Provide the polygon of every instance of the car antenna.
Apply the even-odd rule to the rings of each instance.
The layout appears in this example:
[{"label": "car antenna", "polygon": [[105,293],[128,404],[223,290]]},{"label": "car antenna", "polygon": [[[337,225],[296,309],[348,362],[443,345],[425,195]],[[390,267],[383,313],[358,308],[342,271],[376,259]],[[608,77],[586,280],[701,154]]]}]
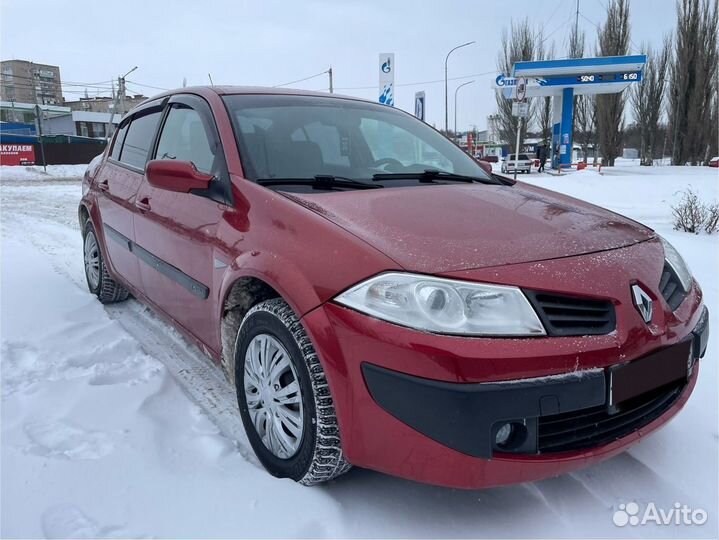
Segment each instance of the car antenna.
[{"label": "car antenna", "polygon": [[208,76],[210,83],[211,86],[214,86],[214,84],[210,73],[208,73]]}]

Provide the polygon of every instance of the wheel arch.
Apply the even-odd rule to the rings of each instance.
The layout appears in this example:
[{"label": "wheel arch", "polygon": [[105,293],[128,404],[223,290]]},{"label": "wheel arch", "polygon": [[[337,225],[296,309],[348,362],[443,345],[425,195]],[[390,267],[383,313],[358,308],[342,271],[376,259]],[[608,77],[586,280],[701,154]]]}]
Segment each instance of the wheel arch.
[{"label": "wheel arch", "polygon": [[87,220],[91,218],[90,212],[85,203],[80,203],[78,210],[78,218],[80,226],[81,232]]},{"label": "wheel arch", "polygon": [[227,378],[234,386],[234,361],[236,336],[244,316],[251,307],[262,301],[278,297],[283,299],[293,310],[299,319],[323,302],[311,281],[296,264],[284,257],[269,251],[252,251],[243,253],[233,261],[223,279],[221,287],[218,318],[220,325],[221,364]]}]

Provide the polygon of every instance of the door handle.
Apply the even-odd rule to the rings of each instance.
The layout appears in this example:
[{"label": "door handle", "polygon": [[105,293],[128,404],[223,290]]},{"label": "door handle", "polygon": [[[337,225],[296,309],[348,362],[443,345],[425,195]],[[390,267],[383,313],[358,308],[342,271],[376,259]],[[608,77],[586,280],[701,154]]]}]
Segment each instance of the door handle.
[{"label": "door handle", "polygon": [[148,198],[144,198],[140,200],[136,200],[134,204],[141,211],[146,212],[151,210],[151,205],[149,204],[149,200]]},{"label": "door handle", "polygon": [[98,183],[98,189],[100,189],[102,191],[108,191],[109,189],[109,185],[108,180],[104,180]]}]

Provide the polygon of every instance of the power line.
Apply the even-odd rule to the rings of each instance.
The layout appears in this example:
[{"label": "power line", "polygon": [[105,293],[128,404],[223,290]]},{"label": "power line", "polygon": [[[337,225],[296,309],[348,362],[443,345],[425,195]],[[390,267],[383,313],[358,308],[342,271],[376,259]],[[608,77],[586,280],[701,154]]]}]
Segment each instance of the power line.
[{"label": "power line", "polygon": [[560,0],[556,7],[549,17],[546,19],[542,26],[543,27],[547,26],[550,23],[554,16],[557,12],[564,2],[564,0]]},{"label": "power line", "polygon": [[110,85],[104,85],[100,82],[96,83],[89,83],[71,82],[67,81],[59,83],[53,80],[46,80],[35,77],[30,77],[19,75],[11,75],[4,75],[4,79],[11,82],[17,79],[23,82],[32,81],[36,83],[55,84],[60,84],[61,86],[80,87],[95,88],[110,89]]},{"label": "power line", "polygon": [[[30,90],[34,91],[36,87],[28,85],[14,85],[3,83],[2,82],[2,86],[7,89],[15,89]],[[86,91],[80,90],[62,90],[61,94],[75,94],[84,95]],[[104,90],[101,92],[109,92],[109,90]]]},{"label": "power line", "polygon": [[[440,83],[444,83],[444,79],[439,79],[437,80],[424,81],[405,83],[397,84],[394,86],[401,87],[416,86],[420,85]],[[459,80],[488,75],[497,73],[495,69],[491,71],[448,78],[447,80]],[[376,84],[371,86],[349,87],[340,87],[334,89],[336,90],[360,90],[377,89]]]},{"label": "power line", "polygon": [[142,96],[144,95],[142,91],[132,87],[126,85],[126,88],[132,92],[133,94]]},{"label": "power line", "polygon": [[[601,26],[589,19],[580,11],[579,14],[583,19],[591,24],[596,28],[598,32],[601,32]],[[631,45],[630,52],[636,51],[640,51],[639,47],[637,47],[633,40],[629,36],[629,41]],[[608,11],[608,7],[600,0],[598,0],[599,2],[606,11]]]},{"label": "power line", "polygon": [[158,87],[145,84],[137,82],[138,81],[129,80],[128,78],[127,82],[129,82],[135,85],[148,88],[164,91],[166,91],[171,90],[168,88]]},{"label": "power line", "polygon": [[566,25],[572,17],[573,14],[567,18],[558,26],[551,32],[542,40],[542,44],[543,44],[554,34],[560,29],[565,27]]},{"label": "power line", "polygon": [[301,82],[315,78],[324,75],[328,73],[328,70],[326,70],[311,76],[281,84],[275,85],[272,87],[275,88],[282,87]]}]

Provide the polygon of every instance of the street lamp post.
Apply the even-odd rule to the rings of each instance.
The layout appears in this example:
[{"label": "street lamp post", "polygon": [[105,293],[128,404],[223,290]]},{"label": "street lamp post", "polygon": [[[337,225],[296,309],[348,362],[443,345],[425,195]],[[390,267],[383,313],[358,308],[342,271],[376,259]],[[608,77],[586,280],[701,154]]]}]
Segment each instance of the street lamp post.
[{"label": "street lamp post", "polygon": [[[135,66],[124,75],[118,78],[118,93],[114,97],[112,109],[109,113],[109,118],[105,134],[109,143],[110,134],[113,129],[113,119],[115,114],[120,114],[121,117],[125,112],[125,77],[136,70],[139,66]],[[120,113],[116,112],[120,109]]]},{"label": "street lamp post", "polygon": [[476,81],[472,80],[459,85],[455,90],[454,101],[454,134],[457,139],[457,95],[459,90],[463,87],[467,85],[471,84]]},{"label": "street lamp post", "polygon": [[138,66],[133,67],[133,68],[120,78],[119,82],[119,86],[121,105],[121,110],[123,115],[126,112],[125,107],[125,89],[126,91],[125,82],[125,78],[131,73],[138,69]]},{"label": "street lamp post", "polygon": [[466,43],[459,45],[450,50],[446,55],[444,67],[445,77],[445,133],[448,133],[448,60],[451,53],[458,49],[475,43],[475,41],[471,41]]}]

